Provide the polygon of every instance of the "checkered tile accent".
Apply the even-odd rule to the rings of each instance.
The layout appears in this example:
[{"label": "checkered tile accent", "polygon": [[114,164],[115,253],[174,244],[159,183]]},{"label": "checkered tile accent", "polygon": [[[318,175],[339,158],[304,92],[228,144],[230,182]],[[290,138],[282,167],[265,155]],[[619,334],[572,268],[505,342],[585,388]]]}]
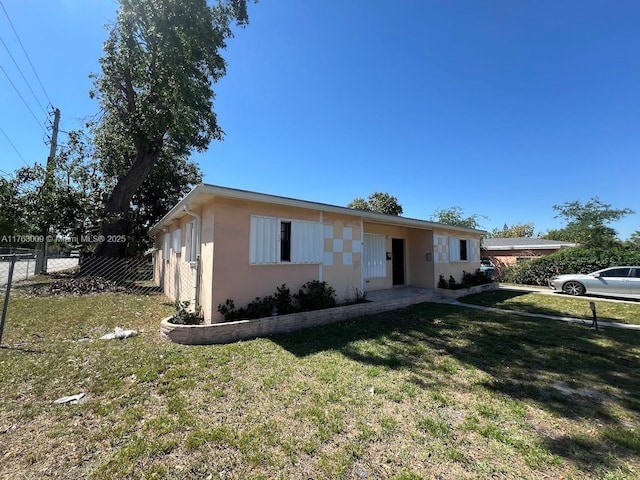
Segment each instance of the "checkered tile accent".
[{"label": "checkered tile accent", "polygon": [[434,263],[449,263],[449,253],[448,236],[444,235],[434,235]]},{"label": "checkered tile accent", "polygon": [[323,226],[324,238],[324,248],[323,263],[325,266],[342,265],[353,265],[354,255],[361,253],[362,247],[362,240],[354,240],[354,232],[352,227],[346,227],[326,224]]}]

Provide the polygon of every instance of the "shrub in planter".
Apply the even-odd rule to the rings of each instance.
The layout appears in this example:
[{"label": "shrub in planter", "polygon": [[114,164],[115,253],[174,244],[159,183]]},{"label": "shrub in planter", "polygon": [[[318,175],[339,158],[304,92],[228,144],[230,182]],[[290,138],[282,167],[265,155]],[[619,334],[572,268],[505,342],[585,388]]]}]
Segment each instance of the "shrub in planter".
[{"label": "shrub in planter", "polygon": [[286,287],[286,284],[283,284],[279,287],[277,287],[276,292],[273,296],[274,305],[276,310],[277,314],[282,315],[295,312],[297,308],[294,302],[295,300],[288,287]]},{"label": "shrub in planter", "polygon": [[451,289],[453,290],[458,289],[469,288],[475,286],[491,283],[492,281],[490,277],[484,272],[479,269],[477,269],[475,273],[471,273],[464,271],[461,282],[459,283],[455,280],[453,276],[449,276],[449,280],[445,280],[443,275],[439,275],[438,288]]},{"label": "shrub in planter", "polygon": [[485,272],[478,269],[473,273],[463,271],[462,282],[462,288],[468,288],[474,286],[486,284],[493,282],[486,272]]},{"label": "shrub in planter", "polygon": [[182,325],[199,325],[203,323],[203,319],[200,315],[198,311],[190,311],[189,309],[190,301],[185,301],[181,302],[179,301],[174,302],[175,314],[168,320],[172,323]]},{"label": "shrub in planter", "polygon": [[305,283],[297,294],[294,296],[298,302],[301,310],[305,311],[329,308],[337,306],[337,302],[335,296],[335,290],[325,282],[324,283],[316,280]]},{"label": "shrub in planter", "polygon": [[298,310],[295,304],[295,296],[291,294],[290,289],[284,284],[280,285],[274,294],[262,298],[257,297],[244,308],[236,309],[233,299],[227,299],[224,304],[219,304],[217,309],[224,317],[228,321],[244,319],[251,319],[267,317],[274,315],[282,315],[294,312]]},{"label": "shrub in planter", "polygon": [[[219,304],[217,309],[224,317],[228,321],[246,319],[254,319],[297,312],[302,310],[307,311],[335,307],[337,303],[335,296],[335,290],[325,282],[311,281],[303,285],[297,294],[292,295],[289,289],[283,284],[277,288],[274,294],[262,298],[257,297],[244,308],[236,309],[233,300],[227,299],[224,304]],[[360,294],[360,301],[365,301],[366,294]]]}]

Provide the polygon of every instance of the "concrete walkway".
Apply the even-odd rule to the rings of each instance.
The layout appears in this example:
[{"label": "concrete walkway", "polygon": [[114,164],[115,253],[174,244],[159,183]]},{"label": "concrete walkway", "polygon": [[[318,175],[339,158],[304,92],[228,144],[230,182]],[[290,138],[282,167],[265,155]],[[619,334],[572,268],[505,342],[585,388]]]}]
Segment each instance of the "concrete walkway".
[{"label": "concrete walkway", "polygon": [[[503,313],[528,317],[588,325],[592,325],[592,320],[570,317],[556,316],[490,307],[481,306],[463,303],[454,298],[444,298],[437,295],[434,289],[423,289],[411,287],[395,287],[390,289],[367,292],[367,300],[374,302],[389,302],[413,299],[413,303],[431,302],[444,303],[467,308],[488,311],[496,313]],[[562,295],[546,287],[511,285],[499,285],[500,290],[520,291],[530,293],[557,295]],[[640,325],[634,325],[608,321],[598,320],[598,326],[640,331]],[[639,304],[633,301],[618,299],[596,297],[598,301],[629,303]]]},{"label": "concrete walkway", "polygon": [[[512,310],[468,304],[460,302],[455,299],[434,298],[433,302],[445,303],[466,308],[481,310],[485,311],[523,316],[527,317],[540,318],[550,320],[561,321],[571,323],[579,323],[587,325],[591,325],[591,319],[588,320],[570,317],[557,316],[524,312]],[[640,325],[635,325],[616,322],[598,320],[598,327],[607,327],[623,329],[640,331]]]}]

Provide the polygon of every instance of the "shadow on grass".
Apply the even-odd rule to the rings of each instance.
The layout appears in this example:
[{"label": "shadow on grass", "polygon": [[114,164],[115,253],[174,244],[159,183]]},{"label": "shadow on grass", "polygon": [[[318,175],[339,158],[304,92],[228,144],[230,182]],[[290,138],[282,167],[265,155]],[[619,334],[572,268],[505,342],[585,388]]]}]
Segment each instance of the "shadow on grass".
[{"label": "shadow on grass", "polygon": [[481,293],[468,295],[459,299],[460,302],[491,307],[511,299],[531,294],[532,292],[520,290],[515,290],[499,289],[497,290],[493,290],[482,292]]},{"label": "shadow on grass", "polygon": [[[418,388],[434,388],[425,368],[425,357],[448,355],[465,364],[486,372],[492,378],[482,383],[483,387],[497,394],[532,403],[543,409],[572,420],[596,421],[607,426],[620,425],[619,415],[612,413],[611,405],[629,410],[633,416],[640,414],[640,383],[636,380],[640,365],[638,353],[640,333],[613,329],[595,331],[586,326],[475,310],[450,305],[425,303],[397,311],[370,316],[271,338],[274,342],[300,358],[324,351],[338,351],[347,357],[362,364],[409,370]],[[636,454],[616,444],[615,455],[602,455],[592,460],[579,445],[567,449],[567,441],[542,439],[551,452],[579,463],[592,461],[594,466]],[[612,444],[600,439],[593,447],[594,451],[612,451]],[[563,392],[556,387],[561,382],[571,393]],[[522,295],[518,292],[499,292],[503,295]],[[375,347],[362,348],[364,342]]]},{"label": "shadow on grass", "polygon": [[30,348],[26,348],[19,345],[12,345],[0,344],[0,349],[4,350],[19,351],[25,353],[36,353],[41,354],[46,353],[45,351],[32,349]]},{"label": "shadow on grass", "polygon": [[513,304],[504,304],[515,298],[531,295],[533,292],[514,290],[494,290],[496,291],[484,292],[481,294],[474,294],[463,297],[459,299],[459,303],[489,307],[510,310],[516,312],[524,312],[542,315],[553,316],[562,316],[557,309],[543,307],[533,303],[525,302],[521,302]]},{"label": "shadow on grass", "polygon": [[[593,319],[593,315],[589,305],[589,301],[600,300],[619,300],[612,297],[602,296],[570,296],[559,293],[557,299],[561,302],[560,304],[547,307],[533,301],[529,302],[520,301],[513,303],[507,303],[512,299],[529,295],[536,292],[519,291],[513,290],[497,290],[478,294],[474,294],[463,297],[458,300],[462,303],[510,310],[516,312],[525,312],[540,315],[545,315],[555,317],[570,317],[583,320],[590,325]],[[578,312],[569,310],[562,312],[562,297],[568,300],[575,300],[584,304],[584,311]],[[598,320],[619,323],[630,323],[627,321],[617,317],[604,314],[598,308]],[[628,303],[637,303],[634,300]],[[628,298],[624,301],[628,302]]]}]

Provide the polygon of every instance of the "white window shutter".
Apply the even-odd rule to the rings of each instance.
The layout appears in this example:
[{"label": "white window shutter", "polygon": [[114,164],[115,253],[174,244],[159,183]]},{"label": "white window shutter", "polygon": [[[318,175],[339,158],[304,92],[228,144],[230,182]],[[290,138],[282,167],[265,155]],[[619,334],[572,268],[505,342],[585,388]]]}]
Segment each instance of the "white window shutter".
[{"label": "white window shutter", "polygon": [[163,236],[162,257],[165,260],[171,258],[169,257],[170,241],[170,234],[166,232]]},{"label": "white window shutter", "polygon": [[183,261],[188,262],[192,261],[193,251],[193,222],[191,222],[185,225],[185,257]]},{"label": "white window shutter", "polygon": [[278,245],[279,235],[278,227],[279,227],[278,219],[274,218],[255,216],[251,216],[250,221],[250,263],[256,264],[267,263],[273,263],[277,262]]},{"label": "white window shutter", "polygon": [[172,234],[172,248],[173,252],[177,254],[181,253],[181,231],[178,227],[178,229],[174,230]]},{"label": "white window shutter", "polygon": [[449,237],[449,262],[460,262],[460,243],[458,237]]},{"label": "white window shutter", "polygon": [[468,257],[472,262],[476,262],[480,261],[480,241],[477,239],[471,239],[473,240],[468,241],[470,252]]},{"label": "white window shutter", "polygon": [[321,263],[323,259],[323,229],[322,224],[318,222],[300,221],[291,221],[291,263]]}]

